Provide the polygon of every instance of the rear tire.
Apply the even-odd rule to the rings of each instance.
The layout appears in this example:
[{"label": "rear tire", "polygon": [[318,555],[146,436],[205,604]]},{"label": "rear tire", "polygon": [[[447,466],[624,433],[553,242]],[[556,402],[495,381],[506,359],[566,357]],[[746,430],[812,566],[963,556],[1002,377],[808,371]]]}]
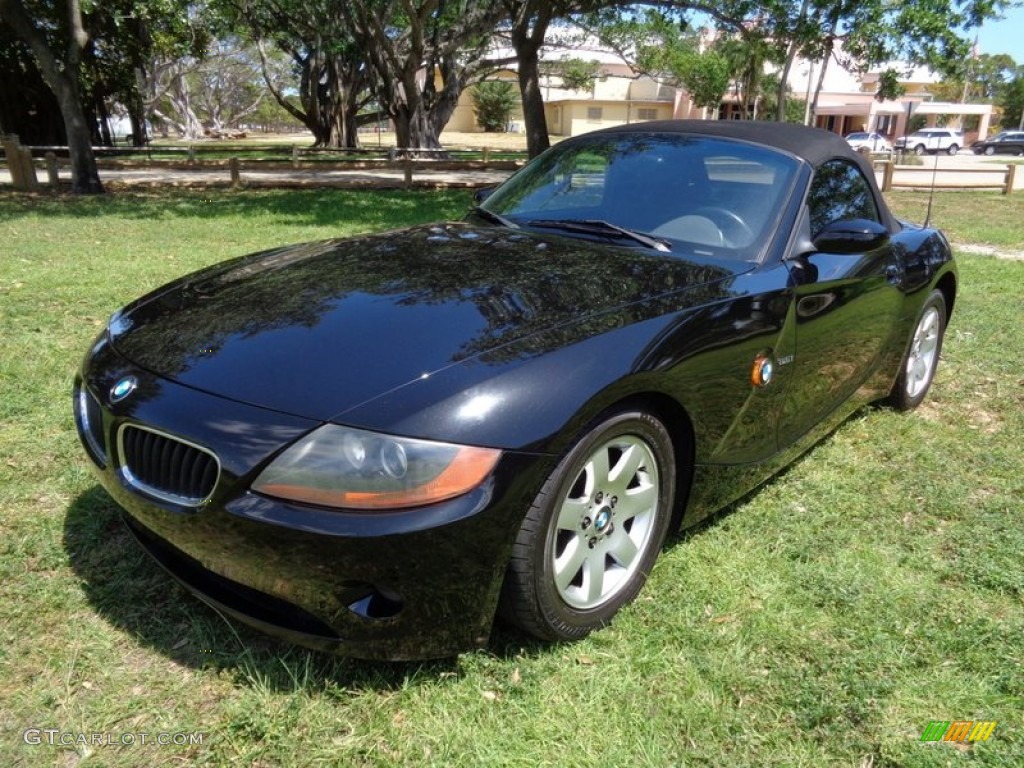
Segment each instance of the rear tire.
[{"label": "rear tire", "polygon": [[888,405],[900,411],[908,411],[917,407],[926,397],[934,377],[940,357],[946,322],[946,304],[943,293],[936,288],[927,298],[919,315],[898,375],[887,400]]},{"label": "rear tire", "polygon": [[608,624],[619,609],[637,596],[663,545],[672,516],[676,482],[675,452],[666,426],[648,413],[630,409],[607,416],[590,428],[571,448],[548,478],[526,515],[516,539],[503,587],[500,610],[503,616],[524,631],[543,640],[576,640]]},{"label": "rear tire", "polygon": [[951,144],[947,149],[947,154],[950,156],[955,156],[959,150],[959,146],[955,144]]}]

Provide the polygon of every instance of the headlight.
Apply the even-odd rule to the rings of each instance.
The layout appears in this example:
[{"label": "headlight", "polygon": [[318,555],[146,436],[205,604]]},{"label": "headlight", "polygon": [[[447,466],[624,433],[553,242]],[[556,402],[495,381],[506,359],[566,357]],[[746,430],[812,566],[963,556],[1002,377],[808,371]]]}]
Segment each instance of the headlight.
[{"label": "headlight", "polygon": [[326,506],[359,509],[390,509],[424,505],[456,497],[474,488],[491,472],[501,454],[498,450],[391,436],[335,425],[325,425],[315,430],[286,450],[259,475],[252,487],[255,492],[284,499]]}]

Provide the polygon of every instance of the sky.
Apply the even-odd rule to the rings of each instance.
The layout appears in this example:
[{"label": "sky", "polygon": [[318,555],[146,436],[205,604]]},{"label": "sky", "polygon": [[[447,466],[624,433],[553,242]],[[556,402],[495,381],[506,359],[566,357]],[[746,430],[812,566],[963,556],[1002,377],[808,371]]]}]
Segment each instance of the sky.
[{"label": "sky", "polygon": [[1015,7],[1004,12],[1005,18],[1000,20],[990,20],[983,25],[978,33],[978,52],[993,55],[1003,53],[1010,55],[1018,65],[1024,65],[1024,7]]}]

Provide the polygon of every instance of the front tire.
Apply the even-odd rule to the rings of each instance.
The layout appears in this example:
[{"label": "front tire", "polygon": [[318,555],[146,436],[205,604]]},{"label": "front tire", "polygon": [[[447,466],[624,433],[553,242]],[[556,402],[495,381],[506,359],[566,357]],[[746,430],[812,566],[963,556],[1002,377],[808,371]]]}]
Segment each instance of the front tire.
[{"label": "front tire", "polygon": [[908,411],[917,407],[925,399],[934,377],[941,352],[946,322],[946,303],[943,293],[937,289],[929,295],[921,310],[899,373],[888,398],[888,404],[897,410]]},{"label": "front tire", "polygon": [[989,146],[984,149],[984,154],[988,156],[991,156],[995,154],[995,148],[991,146]]},{"label": "front tire", "polygon": [[663,545],[672,516],[676,482],[675,452],[666,426],[648,413],[628,409],[605,418],[587,431],[562,459],[540,491],[525,518],[514,545],[502,593],[501,614],[525,632],[545,640],[576,640],[608,624],[619,609],[637,596]]},{"label": "front tire", "polygon": [[959,146],[955,144],[951,144],[947,149],[947,154],[950,156],[955,156],[959,150]]},{"label": "front tire", "polygon": [[926,151],[926,147],[922,144],[919,144],[914,147],[914,154],[918,156],[924,155]]}]

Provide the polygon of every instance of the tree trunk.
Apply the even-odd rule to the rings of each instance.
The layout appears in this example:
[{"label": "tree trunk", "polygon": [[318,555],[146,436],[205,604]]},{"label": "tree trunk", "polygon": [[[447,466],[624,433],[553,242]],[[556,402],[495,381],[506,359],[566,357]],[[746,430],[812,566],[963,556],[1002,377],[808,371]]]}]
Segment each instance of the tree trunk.
[{"label": "tree trunk", "polygon": [[292,59],[301,70],[299,93],[300,109],[275,85],[269,73],[263,39],[257,39],[257,49],[260,56],[264,81],[277,103],[309,129],[314,138],[314,146],[340,148],[358,146],[358,134],[354,129],[357,124],[359,96],[366,75],[359,75],[358,67],[350,67],[341,54],[322,54],[319,39],[308,54],[292,52]]},{"label": "tree trunk", "polygon": [[94,97],[94,104],[95,114],[97,118],[96,124],[98,125],[100,142],[94,142],[99,145],[109,147],[113,146],[113,137],[110,130],[110,116],[104,99],[101,93],[96,93]]},{"label": "tree trunk", "polygon": [[524,57],[520,56],[519,61],[518,77],[527,142],[528,154],[530,158],[534,158],[550,147],[543,97],[540,85],[539,58],[534,48],[531,56]]},{"label": "tree trunk", "polygon": [[[398,145],[411,149],[442,149],[440,135],[453,114],[464,86],[463,77],[453,56],[442,56],[439,67],[442,83],[441,91],[436,91],[432,79],[426,82],[422,91],[415,93],[412,99],[407,98],[409,119],[408,143]],[[403,79],[407,82],[415,82],[415,73]]]},{"label": "tree trunk", "polygon": [[350,103],[350,95],[351,89],[345,81],[344,74],[344,63],[329,54],[320,64],[319,77],[316,78],[317,88],[315,93],[316,109],[319,119],[321,146],[336,148],[354,147],[354,137],[350,135],[347,114]]},{"label": "tree trunk", "polygon": [[0,0],[0,16],[30,47],[38,63],[40,72],[59,103],[67,137],[72,173],[72,192],[84,194],[94,194],[103,192],[92,147],[89,127],[84,115],[79,88],[79,65],[81,54],[88,37],[82,25],[81,13],[77,0],[68,0],[69,41],[65,61],[59,62],[54,52],[50,49],[44,36],[36,27],[20,0]]},{"label": "tree trunk", "polygon": [[332,148],[343,148],[348,146],[347,131],[347,126],[342,115],[335,112],[330,115],[327,128],[327,142],[325,146]]},{"label": "tree trunk", "polygon": [[358,93],[351,88],[346,92],[345,105],[342,111],[341,119],[343,123],[346,140],[345,146],[351,148],[358,148],[360,144],[359,134],[358,130],[359,124],[358,115],[360,99]]},{"label": "tree trunk", "polygon": [[819,97],[824,82],[825,74],[831,58],[833,47],[833,38],[830,37],[825,47],[824,55],[819,72],[810,109],[810,126],[815,127],[817,115],[817,109]]},{"label": "tree trunk", "polygon": [[179,75],[177,82],[168,92],[167,97],[180,119],[176,124],[183,138],[196,139],[203,135],[203,125],[191,106],[191,95],[183,75]]},{"label": "tree trunk", "polygon": [[553,11],[553,5],[549,2],[541,2],[538,7],[531,0],[526,0],[517,7],[506,5],[513,14],[513,24],[511,38],[518,62],[518,79],[527,141],[528,155],[532,159],[550,147],[550,143],[540,83],[539,60],[539,49],[543,42]]},{"label": "tree trunk", "polygon": [[[149,143],[148,130],[146,124],[145,108],[141,90],[137,87],[133,92],[132,96],[127,105],[128,113],[132,131],[131,142],[134,147],[142,147]],[[135,81],[139,82],[138,77]]]},{"label": "tree trunk", "polygon": [[[788,97],[788,89],[789,74],[799,49],[798,42],[798,29],[794,29],[793,38],[788,45],[785,61],[780,76],[777,98],[776,113],[776,120],[783,123],[786,118],[786,101]],[[798,16],[797,25],[801,25],[806,17],[809,0],[802,0],[801,6]]]},{"label": "tree trunk", "polygon": [[421,108],[414,115],[410,125],[410,149],[440,149],[441,145],[439,137],[440,131],[430,112]]},{"label": "tree trunk", "polygon": [[796,53],[796,47],[794,43],[791,43],[780,76],[777,94],[776,117],[776,122],[784,122],[786,118],[786,103],[788,96],[789,89],[788,85],[789,75]]},{"label": "tree trunk", "polygon": [[834,47],[839,20],[837,10],[829,20],[823,58],[810,108],[810,126],[815,127],[817,116],[817,109],[820,93],[823,86],[826,72],[829,65]]},{"label": "tree trunk", "polygon": [[396,142],[399,147],[411,150],[424,149],[432,150],[441,148],[439,137],[443,122],[439,127],[429,111],[425,109],[420,99],[415,109],[411,111],[406,108],[399,110],[397,115],[392,117],[396,125]]},{"label": "tree trunk", "polygon": [[94,154],[92,149],[90,132],[84,116],[77,90],[71,82],[54,91],[60,104],[67,136],[72,173],[72,192],[80,194],[96,194],[104,192],[98,173]]},{"label": "tree trunk", "polygon": [[[389,106],[388,113],[395,125],[397,147],[411,150],[422,149],[440,149],[441,145],[439,140],[440,128],[431,119],[424,95],[425,88],[421,89],[417,81],[417,68],[411,58],[407,61],[402,78],[402,98]],[[428,71],[424,77],[433,77],[435,73]]]}]

